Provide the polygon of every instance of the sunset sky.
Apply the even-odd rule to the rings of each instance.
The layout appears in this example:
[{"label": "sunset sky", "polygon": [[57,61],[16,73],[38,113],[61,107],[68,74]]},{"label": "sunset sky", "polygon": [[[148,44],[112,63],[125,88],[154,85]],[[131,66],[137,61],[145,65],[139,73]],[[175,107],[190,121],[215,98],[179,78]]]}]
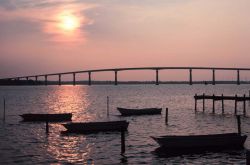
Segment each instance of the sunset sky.
[{"label": "sunset sky", "polygon": [[[200,66],[223,67],[250,67],[250,0],[244,0],[131,0],[10,0],[0,0],[0,77],[7,77],[71,71],[91,69],[126,67],[161,66]],[[138,75],[142,79],[153,76],[144,72]],[[229,79],[235,78],[235,75],[219,73]],[[209,72],[196,74],[202,76],[212,74]],[[172,77],[176,77],[176,73],[172,71]],[[177,74],[184,75],[183,71]],[[184,79],[189,75],[185,73]],[[139,77],[136,73],[132,76]]]}]

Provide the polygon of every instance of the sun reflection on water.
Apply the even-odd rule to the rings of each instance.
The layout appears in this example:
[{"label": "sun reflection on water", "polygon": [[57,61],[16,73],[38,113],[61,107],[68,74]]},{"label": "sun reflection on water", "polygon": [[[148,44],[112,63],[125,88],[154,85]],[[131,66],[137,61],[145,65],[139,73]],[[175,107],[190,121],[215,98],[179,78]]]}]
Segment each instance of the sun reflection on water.
[{"label": "sun reflection on water", "polygon": [[[50,133],[48,137],[48,142],[46,145],[46,150],[57,160],[61,162],[72,163],[77,163],[89,165],[94,165],[94,161],[89,157],[92,153],[94,143],[88,140],[86,136],[83,135],[79,136],[75,135],[71,136],[66,136],[59,133],[61,131],[65,131],[64,127],[60,124],[50,124]],[[87,110],[90,103],[87,96],[87,88],[82,86],[62,86],[60,87],[52,88],[50,92],[51,94],[47,97],[45,102],[48,104],[49,109],[49,113],[73,113],[72,121],[84,121],[93,120],[91,116]]]}]

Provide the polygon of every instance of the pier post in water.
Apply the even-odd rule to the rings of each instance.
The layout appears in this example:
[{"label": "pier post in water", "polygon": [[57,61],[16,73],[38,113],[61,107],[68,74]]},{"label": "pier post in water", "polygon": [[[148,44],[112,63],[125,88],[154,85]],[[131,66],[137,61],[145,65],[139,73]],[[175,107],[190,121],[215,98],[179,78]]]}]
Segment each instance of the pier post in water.
[{"label": "pier post in water", "polygon": [[165,121],[166,124],[168,124],[168,108],[166,108]]},{"label": "pier post in water", "polygon": [[49,134],[49,126],[48,119],[47,117],[46,124],[46,134]]},{"label": "pier post in water", "polygon": [[121,130],[121,154],[124,154],[125,152],[125,132],[122,128]]},{"label": "pier post in water", "polygon": [[88,85],[91,85],[91,72],[88,72],[88,77],[89,77],[88,81]]},{"label": "pier post in water", "polygon": [[117,79],[117,70],[115,70],[115,85],[117,85],[118,84]]},{"label": "pier post in water", "polygon": [[238,68],[237,73],[237,85],[240,85],[240,70]]},{"label": "pier post in water", "polygon": [[195,112],[197,112],[197,94],[195,94]]},{"label": "pier post in water", "polygon": [[243,107],[243,113],[245,117],[246,115],[246,95],[244,94]]},{"label": "pier post in water", "polygon": [[205,94],[203,92],[203,113],[205,110]]},{"label": "pier post in water", "polygon": [[77,74],[73,73],[73,84],[74,86],[76,84],[75,79],[75,75]]},{"label": "pier post in water", "polygon": [[237,115],[237,93],[235,96],[235,110],[234,114]]},{"label": "pier post in water", "polygon": [[212,112],[214,115],[215,111],[215,95],[213,93],[213,110]]},{"label": "pier post in water", "polygon": [[212,72],[212,85],[215,85],[215,69],[213,69]]},{"label": "pier post in water", "polygon": [[236,115],[237,119],[238,133],[240,136],[241,134],[241,120],[240,115]]},{"label": "pier post in water", "polygon": [[109,96],[107,96],[107,116],[109,116]]},{"label": "pier post in water", "polygon": [[159,71],[160,70],[156,69],[156,85],[159,85]]},{"label": "pier post in water", "polygon": [[222,93],[222,100],[221,98],[222,102],[222,114],[224,114],[224,98]]},{"label": "pier post in water", "polygon": [[189,85],[192,85],[192,69],[189,69],[189,75],[190,73],[189,80]]}]

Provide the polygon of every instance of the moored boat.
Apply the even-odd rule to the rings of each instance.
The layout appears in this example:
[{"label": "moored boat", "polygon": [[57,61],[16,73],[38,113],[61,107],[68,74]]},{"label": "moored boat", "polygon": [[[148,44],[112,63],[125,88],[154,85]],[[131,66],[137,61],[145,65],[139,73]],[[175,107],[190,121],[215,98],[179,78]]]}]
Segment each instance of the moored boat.
[{"label": "moored boat", "polygon": [[180,136],[168,136],[152,137],[160,146],[166,149],[173,150],[192,149],[192,150],[205,148],[203,149],[209,149],[216,148],[214,149],[221,148],[243,148],[245,142],[247,137],[246,135],[241,135],[237,133],[223,133],[225,134],[220,134],[200,135]]},{"label": "moored boat", "polygon": [[97,132],[114,131],[126,131],[128,127],[129,124],[130,123],[124,120],[122,121],[115,121],[99,122],[95,122],[71,123],[63,124],[63,126],[68,130],[65,132],[72,133],[88,133]]},{"label": "moored boat", "polygon": [[117,109],[121,114],[123,116],[141,115],[150,115],[161,114],[162,108],[150,108],[136,109],[132,109],[117,107]]},{"label": "moored boat", "polygon": [[34,114],[30,113],[28,114],[24,114],[20,115],[23,119],[23,121],[33,121],[31,122],[40,121],[57,122],[67,121],[71,121],[72,115],[72,113],[66,113],[50,114]]}]

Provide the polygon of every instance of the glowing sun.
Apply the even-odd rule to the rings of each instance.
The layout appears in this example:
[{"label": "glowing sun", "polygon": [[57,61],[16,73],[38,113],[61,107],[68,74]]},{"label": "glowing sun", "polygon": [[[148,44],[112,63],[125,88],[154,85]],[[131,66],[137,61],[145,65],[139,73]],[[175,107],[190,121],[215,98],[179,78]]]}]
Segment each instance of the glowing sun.
[{"label": "glowing sun", "polygon": [[66,31],[73,31],[77,29],[80,25],[80,21],[76,16],[72,15],[68,15],[70,14],[66,15],[62,15],[60,18],[60,25],[59,23],[60,28]]}]

